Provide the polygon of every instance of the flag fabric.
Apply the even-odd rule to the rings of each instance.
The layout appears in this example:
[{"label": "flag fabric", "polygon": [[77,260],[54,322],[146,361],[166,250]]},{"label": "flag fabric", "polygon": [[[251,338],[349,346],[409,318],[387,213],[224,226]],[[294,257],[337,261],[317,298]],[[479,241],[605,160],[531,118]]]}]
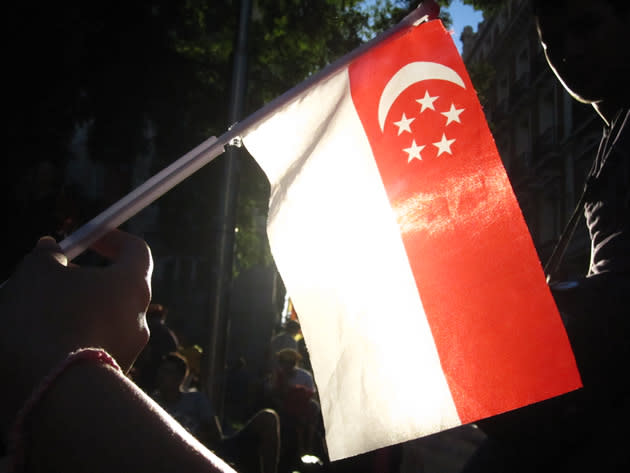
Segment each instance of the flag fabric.
[{"label": "flag fabric", "polygon": [[312,86],[243,136],[243,143],[267,175],[271,188],[267,230],[274,260],[298,314],[318,388],[330,460],[336,460],[455,427],[568,392],[582,386],[562,321],[546,284],[542,268],[469,77],[451,37],[438,19],[403,29],[364,53],[343,69]]}]

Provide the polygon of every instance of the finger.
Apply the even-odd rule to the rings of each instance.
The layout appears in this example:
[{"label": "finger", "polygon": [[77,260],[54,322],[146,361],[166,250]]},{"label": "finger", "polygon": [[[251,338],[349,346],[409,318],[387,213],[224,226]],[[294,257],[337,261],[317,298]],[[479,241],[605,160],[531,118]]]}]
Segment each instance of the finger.
[{"label": "finger", "polygon": [[98,253],[109,259],[114,263],[133,268],[141,268],[145,273],[152,265],[152,260],[150,250],[145,241],[135,236],[117,229],[114,229],[106,234],[93,244],[91,248]]},{"label": "finger", "polygon": [[42,236],[36,244],[34,252],[40,253],[38,252],[48,253],[51,257],[64,266],[68,266],[68,260],[60,247],[54,238],[50,236]]},{"label": "finger", "polygon": [[20,304],[38,303],[39,299],[36,295],[38,291],[46,292],[52,297],[60,293],[51,288],[63,280],[68,261],[55,239],[49,236],[44,236],[39,239],[35,246],[21,261],[12,275],[2,286],[4,293],[11,293],[14,302]]},{"label": "finger", "polygon": [[107,273],[129,286],[126,290],[137,294],[142,302],[145,311],[151,297],[151,279],[153,267],[153,262],[150,249],[144,240],[125,232],[116,229],[106,234],[92,246],[93,250],[112,261]]},{"label": "finger", "polygon": [[[66,266],[68,262],[60,247],[56,242],[55,239],[49,236],[44,236],[37,242],[35,246],[24,258],[19,267],[31,264],[39,265],[41,260],[45,261],[48,263],[54,262]],[[0,288],[4,288],[5,286],[15,275],[11,275],[13,276],[0,284]]]}]

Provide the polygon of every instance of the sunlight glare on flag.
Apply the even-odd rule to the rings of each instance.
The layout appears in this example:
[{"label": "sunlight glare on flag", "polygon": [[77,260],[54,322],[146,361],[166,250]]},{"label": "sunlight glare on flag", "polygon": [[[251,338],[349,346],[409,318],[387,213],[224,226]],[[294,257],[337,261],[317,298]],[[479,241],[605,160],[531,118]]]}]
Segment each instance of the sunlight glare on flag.
[{"label": "sunlight glare on flag", "polygon": [[450,36],[438,19],[403,29],[308,88],[242,137],[244,144],[266,173],[271,185],[267,231],[274,260],[299,317],[319,393],[330,460],[339,459],[424,436],[553,397],[582,386],[566,333],[545,279],[537,254],[466,70]]}]

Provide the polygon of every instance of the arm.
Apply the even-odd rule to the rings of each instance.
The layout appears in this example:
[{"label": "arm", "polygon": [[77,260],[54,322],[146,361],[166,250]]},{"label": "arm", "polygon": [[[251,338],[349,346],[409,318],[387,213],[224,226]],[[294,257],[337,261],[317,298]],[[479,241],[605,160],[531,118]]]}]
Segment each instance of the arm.
[{"label": "arm", "polygon": [[33,434],[28,446],[27,456],[30,460],[27,471],[104,472],[135,471],[168,472],[178,471],[197,472],[233,472],[231,468],[194,438],[149,397],[124,376],[108,366],[80,362],[62,375],[37,409],[32,426]]}]

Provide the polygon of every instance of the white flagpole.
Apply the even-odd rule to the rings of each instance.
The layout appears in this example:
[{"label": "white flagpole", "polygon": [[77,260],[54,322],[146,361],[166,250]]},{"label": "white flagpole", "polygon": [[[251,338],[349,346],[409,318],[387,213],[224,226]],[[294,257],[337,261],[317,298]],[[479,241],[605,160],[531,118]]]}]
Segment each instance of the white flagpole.
[{"label": "white flagpole", "polygon": [[155,175],[85,224],[59,243],[69,261],[75,258],[107,232],[117,227],[146,207],[173,187],[188,177],[217,156],[224,152],[224,146],[218,142],[217,137],[211,137]]},{"label": "white flagpole", "polygon": [[436,18],[439,13],[439,8],[433,0],[425,0],[412,12],[396,25],[337,60],[270,102],[254,113],[234,125],[225,133],[218,138],[212,137],[197,146],[98,215],[60,242],[60,246],[69,260],[73,260],[107,232],[116,228],[160,197],[169,190],[218,156],[223,153],[226,145],[233,144],[240,146],[240,136],[246,135],[248,131],[277,110],[293,101],[301,93],[318,82],[323,80],[345,67],[354,59],[384,40],[402,29],[417,25],[427,20]]}]

